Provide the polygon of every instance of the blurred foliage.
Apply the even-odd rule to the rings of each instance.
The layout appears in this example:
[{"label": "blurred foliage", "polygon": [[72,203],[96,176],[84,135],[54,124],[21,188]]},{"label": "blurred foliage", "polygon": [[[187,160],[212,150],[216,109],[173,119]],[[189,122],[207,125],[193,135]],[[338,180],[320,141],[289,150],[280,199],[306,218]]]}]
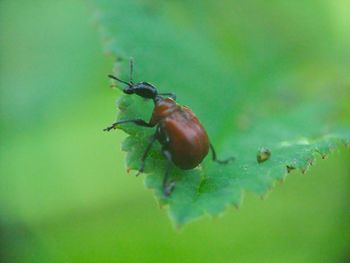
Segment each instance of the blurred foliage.
[{"label": "blurred foliage", "polygon": [[[107,50],[122,61],[116,64],[117,73],[122,72],[123,79],[128,79],[127,55],[135,57],[138,81],[152,80],[162,92],[176,92],[178,100],[192,107],[209,130],[209,135],[220,156],[236,156],[235,162],[228,165],[219,165],[208,158],[201,166],[190,171],[172,168],[172,174],[177,187],[169,198],[164,197],[162,186],[166,161],[160,154],[160,146],[154,148],[146,162],[146,185],[153,189],[161,204],[169,206],[170,214],[176,225],[182,225],[205,214],[215,216],[223,212],[229,204],[239,206],[242,201],[242,191],[247,189],[262,196],[273,187],[274,181],[284,179],[288,171],[299,168],[304,172],[317,156],[325,157],[333,149],[342,144],[350,144],[350,128],[334,129],[341,121],[339,116],[344,114],[343,105],[338,103],[344,93],[348,93],[349,79],[337,71],[342,62],[333,67],[335,57],[340,58],[344,51],[331,48],[333,56],[329,56],[329,47],[335,45],[333,38],[323,39],[333,33],[329,17],[321,19],[325,12],[321,3],[315,2],[320,11],[308,10],[308,5],[278,3],[273,9],[261,3],[227,2],[206,1],[198,7],[185,1],[170,4],[159,1],[123,1],[97,0],[97,18],[102,28]],[[140,159],[155,129],[148,129],[130,124],[119,127],[131,135],[125,141],[123,149],[128,152],[128,168],[137,170],[140,166]],[[126,94],[119,102],[119,121],[143,117],[146,121],[150,118],[151,108],[145,103],[154,104]],[[267,147],[274,153],[268,162],[260,164],[256,161],[256,152],[261,147]],[[344,82],[338,85],[339,94],[330,94],[334,87],[333,80],[335,76]],[[308,77],[320,71],[319,79],[316,83]],[[304,91],[310,85],[314,88],[309,93]],[[172,16],[174,9],[180,18]],[[323,72],[326,64],[329,73]],[[315,16],[306,21],[311,14]]]},{"label": "blurred foliage", "polygon": [[[162,260],[173,262],[317,262],[345,262],[349,257],[348,250],[350,241],[349,186],[349,160],[348,150],[341,149],[311,170],[308,177],[293,173],[282,186],[278,185],[266,202],[246,193],[246,206],[239,211],[231,211],[224,217],[214,221],[206,218],[176,233],[166,218],[164,210],[157,207],[150,193],[132,176],[127,176],[124,163],[125,155],[119,148],[125,136],[120,132],[105,135],[101,130],[115,118],[112,110],[117,92],[109,90],[107,76],[114,58],[102,56],[95,26],[90,18],[92,10],[86,8],[82,2],[62,1],[57,2],[43,1],[30,2],[5,0],[0,2],[0,140],[0,262],[156,262]],[[345,122],[349,119],[350,107],[343,87],[347,82],[347,47],[350,34],[347,2],[338,0],[333,2],[317,1],[298,3],[283,2],[259,3],[255,1],[250,4],[256,10],[252,14],[248,5],[235,18],[251,29],[245,33],[246,42],[233,46],[233,38],[224,32],[232,27],[223,20],[227,14],[218,14],[206,21],[183,15],[192,9],[171,0],[159,5],[173,23],[195,30],[199,27],[204,37],[216,39],[212,45],[221,43],[217,55],[224,64],[218,70],[237,62],[234,72],[237,83],[246,82],[247,92],[254,93],[254,88],[249,89],[248,81],[256,85],[264,82],[257,77],[264,72],[249,69],[253,64],[249,60],[258,60],[256,55],[240,52],[254,35],[254,21],[269,12],[285,17],[287,12],[306,12],[289,23],[298,23],[300,31],[312,21],[325,31],[317,38],[324,49],[314,49],[321,59],[322,50],[331,62],[329,67],[323,67],[320,59],[313,65],[304,66],[295,59],[294,70],[281,79],[266,82],[303,90],[310,98],[323,87],[325,97],[339,94],[339,103],[345,110],[339,118]],[[152,80],[164,90],[176,90],[167,83],[175,83],[177,75],[168,80],[162,78],[160,72],[144,66],[138,58],[136,73],[139,78]],[[178,95],[181,103],[189,104],[199,116],[205,116],[205,110],[196,95],[179,90]],[[215,140],[223,135],[214,133],[220,126],[204,118],[205,124]],[[202,1],[197,7],[203,14],[214,7]],[[217,23],[225,26],[220,33],[215,30]],[[220,155],[226,155],[219,140]],[[291,31],[287,28],[280,31],[288,35]],[[186,83],[190,76],[185,74],[182,81]],[[119,69],[127,69],[125,60]],[[189,6],[196,6],[195,2],[187,1]],[[261,54],[256,42],[256,54]],[[226,56],[230,50],[235,56]],[[333,45],[327,46],[326,41],[331,41]],[[255,71],[256,77],[248,78]],[[260,70],[266,68],[260,63]],[[214,86],[208,81],[208,87]]]}]

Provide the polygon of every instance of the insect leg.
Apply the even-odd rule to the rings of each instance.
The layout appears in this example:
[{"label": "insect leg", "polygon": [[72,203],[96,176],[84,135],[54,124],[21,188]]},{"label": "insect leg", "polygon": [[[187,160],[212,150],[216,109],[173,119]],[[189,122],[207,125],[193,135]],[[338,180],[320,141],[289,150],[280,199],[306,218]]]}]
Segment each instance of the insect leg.
[{"label": "insect leg", "polygon": [[150,139],[150,141],[141,159],[141,165],[138,172],[136,176],[137,176],[141,173],[143,173],[145,164],[145,161],[149,154],[149,152],[157,138],[157,131]]},{"label": "insect leg", "polygon": [[212,160],[220,164],[226,164],[234,160],[236,158],[232,157],[228,158],[224,160],[218,160],[216,154],[216,152],[212,144],[210,144],[210,148],[212,152]]},{"label": "insect leg", "polygon": [[167,150],[163,148],[162,152],[164,156],[165,156],[167,160],[167,164],[165,174],[163,180],[163,192],[166,197],[170,196],[170,195],[174,188],[176,183],[175,181],[170,181],[169,179],[172,163],[172,158],[171,153]]},{"label": "insect leg", "polygon": [[130,120],[124,120],[113,123],[112,125],[104,129],[104,131],[109,131],[113,129],[116,129],[118,125],[128,123],[134,123],[136,125],[146,127],[154,127],[155,125],[156,124],[151,124],[141,119],[132,119]]}]

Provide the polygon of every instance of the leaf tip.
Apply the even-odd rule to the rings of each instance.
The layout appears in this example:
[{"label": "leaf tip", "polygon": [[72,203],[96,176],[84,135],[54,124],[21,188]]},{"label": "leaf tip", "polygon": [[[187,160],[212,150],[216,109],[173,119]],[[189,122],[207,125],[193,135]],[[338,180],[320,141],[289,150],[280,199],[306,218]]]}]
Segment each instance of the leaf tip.
[{"label": "leaf tip", "polygon": [[300,169],[301,172],[304,176],[309,168],[309,165],[306,165]]},{"label": "leaf tip", "polygon": [[293,165],[286,165],[287,173],[289,173],[297,168]]}]

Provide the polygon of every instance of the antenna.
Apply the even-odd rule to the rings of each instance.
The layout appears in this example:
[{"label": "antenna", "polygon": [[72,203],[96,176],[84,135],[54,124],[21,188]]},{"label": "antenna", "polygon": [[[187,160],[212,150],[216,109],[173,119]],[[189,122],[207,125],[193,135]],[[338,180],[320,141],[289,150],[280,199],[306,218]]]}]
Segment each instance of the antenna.
[{"label": "antenna", "polygon": [[116,77],[112,75],[108,75],[109,78],[116,80],[129,86],[129,87],[133,86],[131,84]]},{"label": "antenna", "polygon": [[133,84],[133,69],[134,61],[132,57],[130,57],[130,83]]}]

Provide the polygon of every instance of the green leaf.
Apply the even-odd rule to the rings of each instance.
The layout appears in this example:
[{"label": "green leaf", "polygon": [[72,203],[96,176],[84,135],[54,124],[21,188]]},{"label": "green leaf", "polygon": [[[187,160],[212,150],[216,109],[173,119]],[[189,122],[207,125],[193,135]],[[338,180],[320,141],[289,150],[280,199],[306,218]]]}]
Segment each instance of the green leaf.
[{"label": "green leaf", "polygon": [[[244,190],[263,196],[273,187],[275,182],[284,180],[288,172],[296,168],[305,172],[318,155],[323,158],[341,144],[350,144],[350,130],[347,115],[349,91],[345,88],[350,82],[346,70],[346,62],[343,57],[346,45],[334,36],[334,28],[330,21],[330,12],[321,1],[277,3],[266,5],[257,0],[247,3],[243,1],[206,1],[199,4],[194,1],[177,1],[137,0],[129,1],[95,0],[96,15],[104,40],[106,51],[117,58],[115,74],[128,80],[128,58],[135,57],[135,80],[152,82],[162,92],[175,92],[180,104],[189,105],[205,126],[220,158],[235,156],[235,161],[226,165],[214,164],[208,156],[199,167],[186,172],[173,166],[171,176],[177,180],[176,188],[169,198],[164,197],[161,188],[165,167],[165,161],[161,154],[159,143],[152,150],[145,167],[147,187],[153,189],[160,204],[168,207],[170,216],[176,225],[182,225],[205,214],[215,216],[223,212],[228,205],[241,205]],[[123,144],[123,150],[127,152],[127,168],[138,170],[142,156],[153,130],[127,124],[119,127],[130,135]],[[122,95],[118,101],[119,120],[138,118],[149,119],[152,111],[152,103],[133,96]],[[272,155],[262,162],[257,162],[257,155],[262,147],[270,151]],[[331,50],[330,46],[338,47]]]}]

